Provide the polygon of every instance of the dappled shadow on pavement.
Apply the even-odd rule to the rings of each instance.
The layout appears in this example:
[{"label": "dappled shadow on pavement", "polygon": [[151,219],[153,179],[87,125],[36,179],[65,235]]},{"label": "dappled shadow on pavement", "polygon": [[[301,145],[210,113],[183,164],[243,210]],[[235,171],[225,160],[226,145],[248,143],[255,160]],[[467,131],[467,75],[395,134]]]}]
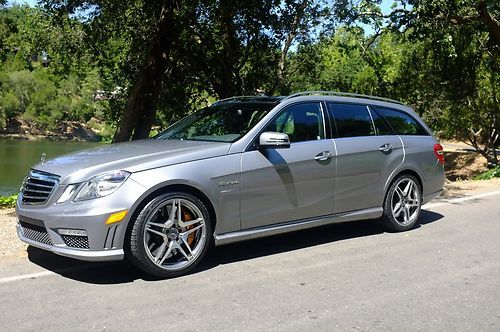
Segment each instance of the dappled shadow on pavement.
[{"label": "dappled shadow on pavement", "polygon": [[[323,226],[265,238],[253,240],[211,248],[200,266],[192,274],[214,268],[220,265],[297,250],[334,242],[384,233],[376,219],[368,221],[359,221]],[[28,247],[28,257],[31,262],[67,278],[93,284],[116,284],[132,282],[138,279],[149,281],[154,281],[159,279],[146,275],[126,261],[118,262],[96,263],[84,262],[59,256],[33,247]],[[442,215],[431,211],[422,210],[419,227],[437,221],[443,217]]]}]

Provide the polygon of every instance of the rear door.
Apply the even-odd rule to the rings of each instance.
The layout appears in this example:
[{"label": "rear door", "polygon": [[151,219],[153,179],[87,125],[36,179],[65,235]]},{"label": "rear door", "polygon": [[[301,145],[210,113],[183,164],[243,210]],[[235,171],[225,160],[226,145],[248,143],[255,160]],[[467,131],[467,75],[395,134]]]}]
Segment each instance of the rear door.
[{"label": "rear door", "polygon": [[391,175],[403,161],[404,153],[401,140],[392,130],[384,118],[378,116],[375,112],[371,112],[368,106],[364,104],[336,103],[329,102],[328,107],[334,124],[333,128],[337,153],[337,173],[335,181],[335,195],[334,212],[337,213],[382,206],[384,198],[384,191],[385,185]]},{"label": "rear door", "polygon": [[405,149],[405,164],[410,165],[420,173],[423,184],[423,193],[424,197],[441,190],[443,185],[444,178],[443,173],[443,165],[438,162],[434,150],[434,146],[437,142],[435,138],[414,118],[408,114],[399,110],[378,106],[371,107],[381,116],[383,116],[403,142]]}]

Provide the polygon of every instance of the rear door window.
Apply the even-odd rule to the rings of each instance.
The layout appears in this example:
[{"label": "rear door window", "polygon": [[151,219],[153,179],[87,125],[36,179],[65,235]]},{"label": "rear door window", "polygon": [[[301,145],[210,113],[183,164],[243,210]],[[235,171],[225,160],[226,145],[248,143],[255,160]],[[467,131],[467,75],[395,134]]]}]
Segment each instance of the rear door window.
[{"label": "rear door window", "polygon": [[385,119],[385,118],[379,115],[371,109],[371,114],[375,127],[378,136],[379,135],[395,135],[395,133]]},{"label": "rear door window", "polygon": [[414,118],[407,114],[403,112],[391,109],[378,106],[371,106],[376,112],[385,118],[397,135],[423,135],[428,136],[429,134]]},{"label": "rear door window", "polygon": [[337,133],[334,132],[334,136],[340,138],[345,137],[368,136],[373,136],[377,134],[372,118],[366,105],[333,103],[328,103],[330,113],[334,121]]}]

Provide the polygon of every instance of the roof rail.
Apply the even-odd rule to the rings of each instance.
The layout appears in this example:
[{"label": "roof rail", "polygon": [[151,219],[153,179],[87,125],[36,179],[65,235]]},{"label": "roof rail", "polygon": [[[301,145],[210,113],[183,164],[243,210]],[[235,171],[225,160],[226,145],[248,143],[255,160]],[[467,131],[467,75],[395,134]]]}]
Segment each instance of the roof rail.
[{"label": "roof rail", "polygon": [[219,100],[211,104],[211,106],[226,102],[240,100],[271,100],[273,99],[277,101],[281,98],[280,97],[268,96],[261,95],[258,95],[254,96],[235,96]]},{"label": "roof rail", "polygon": [[299,92],[288,96],[283,99],[282,101],[301,96],[316,95],[326,95],[346,97],[364,98],[373,100],[384,101],[388,102],[395,103],[406,106],[407,105],[399,101],[387,98],[380,97],[368,95],[352,93],[348,93],[331,91],[305,91],[303,92]]}]

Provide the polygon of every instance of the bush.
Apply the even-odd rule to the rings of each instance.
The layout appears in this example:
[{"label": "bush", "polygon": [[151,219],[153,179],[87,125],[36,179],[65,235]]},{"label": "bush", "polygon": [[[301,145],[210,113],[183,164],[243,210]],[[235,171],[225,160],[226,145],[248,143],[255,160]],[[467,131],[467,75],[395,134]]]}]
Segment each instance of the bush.
[{"label": "bush", "polygon": [[500,177],[500,166],[496,166],[496,167],[489,170],[485,172],[474,177],[475,180],[488,180],[496,177]]},{"label": "bush", "polygon": [[8,196],[0,196],[0,207],[14,207],[16,203],[17,199],[17,193],[16,195]]},{"label": "bush", "polygon": [[16,116],[18,115],[20,104],[16,96],[11,92],[6,92],[4,95],[0,94],[0,128],[4,126],[8,126],[8,122]]}]

